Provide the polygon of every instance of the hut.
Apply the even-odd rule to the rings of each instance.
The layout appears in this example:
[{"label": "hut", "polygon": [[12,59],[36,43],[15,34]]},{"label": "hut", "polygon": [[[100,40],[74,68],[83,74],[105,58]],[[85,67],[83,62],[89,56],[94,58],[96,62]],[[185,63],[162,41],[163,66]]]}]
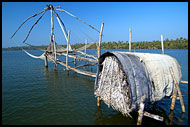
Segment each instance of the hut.
[{"label": "hut", "polygon": [[116,110],[121,112],[124,116],[130,116],[130,112],[140,109],[140,104],[142,100],[142,96],[146,94],[144,104],[151,104],[162,99],[167,96],[167,98],[171,96],[176,86],[175,85],[169,68],[172,67],[177,82],[179,83],[181,79],[181,71],[180,67],[175,58],[167,55],[161,54],[140,53],[122,52],[106,52],[100,56],[98,63],[98,68],[95,81],[94,92],[95,97],[98,97],[99,99],[104,101],[104,103]]}]

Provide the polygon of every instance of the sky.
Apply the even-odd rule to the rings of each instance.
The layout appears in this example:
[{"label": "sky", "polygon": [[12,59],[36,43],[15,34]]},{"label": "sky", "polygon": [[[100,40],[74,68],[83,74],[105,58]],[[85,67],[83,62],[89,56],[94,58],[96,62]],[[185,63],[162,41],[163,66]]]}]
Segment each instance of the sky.
[{"label": "sky", "polygon": [[[129,29],[131,26],[132,32],[132,42],[143,41],[147,41],[160,40],[160,35],[163,34],[164,41],[166,38],[174,40],[181,37],[188,39],[188,2],[2,2],[2,48],[12,47],[19,46],[28,46],[22,43],[26,36],[32,26],[40,16],[40,15],[30,19],[24,24],[12,39],[9,39],[25,19],[45,9],[47,4],[51,4],[55,7],[60,5],[60,9],[65,10],[81,19],[94,27],[99,30],[101,29],[101,24],[104,23],[103,34],[102,42],[115,41],[123,41],[125,42],[129,40]],[[66,29],[71,31],[70,36],[70,44],[85,43],[86,39],[90,43],[96,41],[99,37],[99,33],[89,27],[85,24],[63,12],[56,11],[64,23],[66,27]],[[32,45],[47,45],[50,43],[51,23],[51,15],[50,11],[47,11],[39,22],[35,25],[28,38],[26,42]],[[66,40],[57,20],[55,15],[53,20],[54,24],[54,28],[55,40],[57,44],[62,45],[66,45]]]}]

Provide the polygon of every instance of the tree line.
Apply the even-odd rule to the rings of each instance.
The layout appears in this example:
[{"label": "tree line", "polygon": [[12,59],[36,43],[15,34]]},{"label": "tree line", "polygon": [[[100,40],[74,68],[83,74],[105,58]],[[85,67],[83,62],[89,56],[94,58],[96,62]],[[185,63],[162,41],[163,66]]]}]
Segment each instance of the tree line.
[{"label": "tree line", "polygon": [[[180,37],[181,38],[176,38],[176,40],[169,40],[167,37],[164,41],[164,49],[188,49],[188,40],[186,38]],[[134,49],[161,49],[161,44],[160,40],[155,41],[154,39],[154,41],[150,41],[132,42],[131,44],[131,48]],[[119,41],[117,42],[114,41],[110,42],[102,42],[101,45],[101,49],[127,49],[129,48],[129,44],[128,41],[124,42],[125,41]],[[21,50],[22,48],[27,50],[35,50],[40,49],[44,50],[48,47],[46,46],[24,46],[20,47],[11,47],[1,49],[3,50]],[[70,46],[75,49],[76,49],[81,47],[85,45],[84,43],[78,43]],[[96,44],[92,44],[88,49],[96,49]],[[63,46],[65,49],[66,47],[66,45],[60,45]]]}]

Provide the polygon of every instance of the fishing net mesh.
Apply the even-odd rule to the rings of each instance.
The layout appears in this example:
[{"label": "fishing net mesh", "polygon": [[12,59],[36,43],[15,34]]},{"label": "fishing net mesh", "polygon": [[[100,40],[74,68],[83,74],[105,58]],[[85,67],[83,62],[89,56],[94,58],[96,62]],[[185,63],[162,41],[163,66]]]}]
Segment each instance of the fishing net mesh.
[{"label": "fishing net mesh", "polygon": [[105,104],[107,104],[109,108],[110,106],[114,109],[122,113],[123,115],[131,117],[129,113],[131,112],[130,105],[131,105],[130,90],[129,86],[127,82],[127,79],[125,74],[121,68],[121,66],[115,56],[110,56],[106,57],[102,64],[103,66],[102,71],[99,73],[98,78],[99,78],[98,83],[98,87],[95,91],[95,96],[99,96],[101,101],[102,100],[103,100]]}]

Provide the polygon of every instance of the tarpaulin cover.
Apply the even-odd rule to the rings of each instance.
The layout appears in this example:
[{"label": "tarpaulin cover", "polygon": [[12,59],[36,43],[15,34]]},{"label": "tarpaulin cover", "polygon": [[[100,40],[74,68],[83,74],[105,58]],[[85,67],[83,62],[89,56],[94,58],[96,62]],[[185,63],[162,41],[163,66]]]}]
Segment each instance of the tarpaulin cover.
[{"label": "tarpaulin cover", "polygon": [[158,101],[165,97],[166,96],[171,96],[172,92],[175,87],[174,82],[171,76],[169,69],[169,67],[172,67],[174,71],[174,74],[179,84],[181,77],[181,72],[180,67],[176,60],[170,56],[161,54],[140,53],[120,52],[107,52],[103,54],[102,54],[99,59],[97,74],[95,84],[95,92],[99,86],[98,85],[98,80],[100,80],[100,77],[98,77],[99,73],[101,72],[103,67],[102,64],[106,57],[111,56],[115,56],[118,60],[118,64],[120,64],[124,73],[125,73],[129,87],[130,87],[131,95],[131,109],[134,110],[139,107],[140,102],[142,94],[146,94],[146,102],[152,102]]}]

